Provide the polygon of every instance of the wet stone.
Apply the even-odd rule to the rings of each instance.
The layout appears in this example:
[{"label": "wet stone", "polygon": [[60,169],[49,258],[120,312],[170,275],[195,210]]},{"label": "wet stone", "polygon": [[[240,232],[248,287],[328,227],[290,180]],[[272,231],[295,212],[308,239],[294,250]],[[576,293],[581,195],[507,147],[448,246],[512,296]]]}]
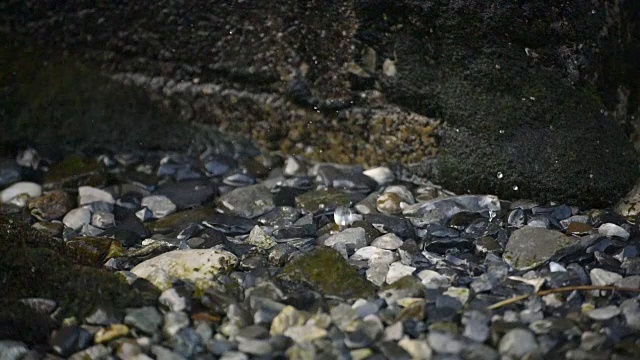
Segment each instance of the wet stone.
[{"label": "wet stone", "polygon": [[274,209],[258,218],[257,221],[262,224],[275,228],[275,229],[291,227],[300,217],[300,213],[296,208],[288,206],[279,206]]},{"label": "wet stone", "polygon": [[517,328],[507,332],[500,341],[499,346],[499,353],[502,355],[509,356],[513,358],[523,358],[526,356],[533,356],[538,354],[539,348],[535,336],[529,331],[521,328]]},{"label": "wet stone", "polygon": [[216,185],[206,180],[187,180],[189,181],[169,182],[160,185],[155,192],[156,195],[163,195],[170,199],[172,203],[174,203],[179,210],[192,208],[203,205],[213,198],[217,191]]},{"label": "wet stone", "polygon": [[160,313],[153,307],[143,307],[141,308],[132,308],[126,310],[126,315],[124,319],[124,323],[128,325],[132,326],[141,331],[148,334],[152,334],[156,332],[159,328],[162,322],[162,317]]},{"label": "wet stone", "polygon": [[415,229],[409,220],[395,216],[390,216],[382,214],[368,214],[364,216],[364,221],[370,223],[374,227],[386,233],[392,233],[403,239],[415,238]]},{"label": "wet stone", "polygon": [[105,185],[106,179],[99,164],[95,162],[78,155],[70,155],[62,161],[51,166],[45,177],[43,186],[46,190],[61,189],[74,190],[81,186],[86,186],[101,187]]},{"label": "wet stone", "polygon": [[78,189],[78,203],[80,206],[85,205],[96,202],[103,202],[114,205],[115,201],[112,195],[108,192],[94,187],[88,186],[80,186]]},{"label": "wet stone", "polygon": [[575,238],[567,236],[557,231],[527,226],[514,231],[511,235],[504,251],[503,257],[508,264],[519,270],[528,270],[539,266],[564,249],[569,248],[575,245],[577,241]]},{"label": "wet stone", "polygon": [[272,210],[275,206],[273,200],[273,196],[265,186],[259,184],[257,185],[252,185],[236,189],[220,197],[219,201],[223,208],[232,214],[248,218],[254,218],[264,214]]},{"label": "wet stone", "polygon": [[610,223],[606,223],[599,226],[597,231],[604,236],[617,237],[627,240],[630,235],[628,231],[621,227],[617,225]]}]

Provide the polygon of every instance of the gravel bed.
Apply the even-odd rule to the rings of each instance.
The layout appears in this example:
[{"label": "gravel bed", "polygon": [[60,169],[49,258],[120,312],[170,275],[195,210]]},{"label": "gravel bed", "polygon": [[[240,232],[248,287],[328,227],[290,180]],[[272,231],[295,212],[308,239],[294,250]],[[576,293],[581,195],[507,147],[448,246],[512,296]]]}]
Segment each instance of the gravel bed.
[{"label": "gravel bed", "polygon": [[0,340],[1,359],[271,359],[640,359],[640,232],[635,219],[607,210],[578,208],[562,204],[538,204],[529,200],[505,201],[487,193],[457,195],[427,181],[408,177],[399,168],[350,166],[310,162],[300,157],[245,153],[231,141],[191,147],[183,152],[130,151],[121,153],[70,154],[60,159],[28,148],[13,159],[0,160],[0,196],[3,216],[18,216],[35,229],[58,241],[78,263],[118,275],[132,288],[145,281],[158,289],[141,307],[117,308],[115,299],[105,297],[86,314],[68,317],[58,310],[58,299],[20,298],[19,302],[48,315],[56,324],[46,344],[34,344],[10,339]]}]

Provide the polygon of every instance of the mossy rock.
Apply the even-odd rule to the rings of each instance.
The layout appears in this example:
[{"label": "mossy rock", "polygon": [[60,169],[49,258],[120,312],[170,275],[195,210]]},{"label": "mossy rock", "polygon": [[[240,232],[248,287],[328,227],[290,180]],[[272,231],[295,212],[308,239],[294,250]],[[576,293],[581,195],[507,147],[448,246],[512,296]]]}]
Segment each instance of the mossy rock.
[{"label": "mossy rock", "polygon": [[137,291],[133,289],[120,277],[104,270],[77,265],[68,255],[63,244],[55,239],[49,238],[27,226],[21,219],[2,215],[0,219],[0,268],[4,281],[0,283],[0,291],[3,295],[0,301],[0,333],[9,326],[24,330],[9,335],[15,339],[30,342],[40,342],[43,336],[30,335],[30,331],[39,324],[48,324],[44,319],[18,303],[19,298],[44,298],[56,301],[61,310],[58,318],[72,316],[82,318],[90,313],[99,303],[120,308],[142,306],[142,301]]},{"label": "mossy rock", "polygon": [[295,199],[296,206],[305,213],[317,213],[327,211],[331,211],[342,206],[349,206],[351,202],[346,194],[331,188],[329,189],[322,189],[309,191],[297,196]]},{"label": "mossy rock", "polygon": [[76,263],[87,266],[101,267],[104,262],[110,258],[115,257],[122,256],[124,251],[120,242],[109,238],[91,237],[81,237],[67,241],[65,245],[69,251],[69,255],[73,258]]},{"label": "mossy rock", "polygon": [[65,189],[71,191],[77,191],[78,186],[84,186],[103,187],[106,183],[106,178],[103,167],[96,162],[77,154],[71,154],[61,161],[51,166],[45,177],[43,186],[46,190],[57,189]]},{"label": "mossy rock", "polygon": [[150,232],[157,233],[157,232],[164,233],[170,232],[185,224],[192,223],[198,223],[206,220],[217,212],[211,207],[206,206],[203,207],[187,210],[174,213],[152,222],[147,223],[146,226]]},{"label": "mossy rock", "polygon": [[309,252],[295,259],[286,265],[278,276],[278,279],[288,282],[301,283],[309,286],[313,289],[325,295],[337,296],[348,299],[363,298],[367,298],[373,296],[375,290],[375,286],[358,274],[356,270],[350,266],[338,252],[328,247],[317,247]]}]

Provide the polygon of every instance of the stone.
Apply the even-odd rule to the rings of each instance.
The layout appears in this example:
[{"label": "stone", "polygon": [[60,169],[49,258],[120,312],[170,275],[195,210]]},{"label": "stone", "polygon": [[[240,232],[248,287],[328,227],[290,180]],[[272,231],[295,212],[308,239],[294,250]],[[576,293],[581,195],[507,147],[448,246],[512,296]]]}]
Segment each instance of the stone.
[{"label": "stone", "polygon": [[349,248],[355,250],[359,249],[367,245],[365,234],[365,229],[358,227],[353,228],[349,228],[331,236],[324,240],[324,245],[329,247],[333,247],[337,244],[344,244]]},{"label": "stone", "polygon": [[160,185],[155,192],[156,195],[162,195],[168,198],[176,205],[179,210],[193,208],[204,204],[214,196],[217,190],[216,186],[211,182],[204,180],[187,180],[189,181],[169,182]]},{"label": "stone", "polygon": [[385,280],[387,284],[392,284],[402,278],[409,275],[413,274],[416,268],[411,266],[405,265],[400,262],[394,262],[389,265],[389,269]]},{"label": "stone", "polygon": [[304,214],[311,213],[328,212],[333,211],[339,207],[350,207],[351,202],[347,196],[343,193],[334,189],[321,189],[319,190],[314,190],[306,192],[295,197],[295,201],[296,207],[300,209]]},{"label": "stone", "polygon": [[102,187],[106,181],[105,177],[100,166],[97,162],[91,161],[81,156],[73,154],[68,156],[62,161],[51,166],[45,177],[43,187],[47,190],[57,189],[72,190],[74,191],[82,186]]},{"label": "stone", "polygon": [[154,307],[146,306],[148,307],[134,308],[130,308],[126,310],[126,314],[124,320],[125,324],[133,327],[147,334],[154,334],[159,328],[162,323],[162,316]]},{"label": "stone", "polygon": [[[316,247],[307,253],[290,261],[276,277],[286,281],[296,282],[310,285],[311,287],[324,294],[329,295],[339,296],[347,299],[352,298],[365,298],[372,295],[374,289],[373,285],[360,276],[345,260],[339,253],[332,249],[324,247]],[[323,269],[331,269],[327,271],[323,271]]]},{"label": "stone", "polygon": [[262,215],[270,211],[275,208],[273,197],[269,190],[264,185],[258,184],[256,185],[251,185],[235,189],[221,196],[218,200],[223,208],[231,214],[248,218],[254,218]]},{"label": "stone", "polygon": [[601,286],[611,285],[623,278],[622,275],[613,272],[598,268],[594,268],[589,272],[589,276],[591,280],[592,285]]},{"label": "stone", "polygon": [[129,335],[129,329],[126,325],[122,324],[112,324],[104,328],[102,328],[97,331],[94,336],[94,341],[96,344],[105,343],[117,338]]},{"label": "stone", "polygon": [[69,254],[78,264],[82,264],[88,266],[101,267],[105,261],[113,257],[118,257],[123,255],[124,251],[118,241],[109,238],[95,237],[79,237],[68,241],[65,244]]},{"label": "stone", "polygon": [[427,335],[427,341],[430,348],[439,353],[448,354],[459,354],[463,350],[464,346],[463,342],[457,339],[453,336],[447,333],[436,331],[430,331]]},{"label": "stone", "polygon": [[39,184],[31,182],[17,182],[6,188],[0,191],[0,202],[5,203],[10,203],[11,200],[18,196],[22,194],[26,194],[28,198],[34,198],[39,197],[42,193],[42,188]]},{"label": "stone", "polygon": [[175,204],[167,197],[163,195],[151,195],[144,197],[141,201],[141,207],[146,208],[151,214],[152,218],[162,218],[167,216],[175,212],[177,208]]},{"label": "stone", "polygon": [[79,230],[85,225],[89,224],[91,221],[91,214],[90,210],[85,207],[79,207],[81,208],[76,208],[70,211],[66,214],[62,220],[63,224],[68,227],[74,230]]},{"label": "stone", "polygon": [[510,236],[504,251],[503,257],[506,262],[518,270],[527,270],[535,268],[539,266],[564,250],[569,249],[579,243],[576,238],[567,236],[557,231],[542,228],[530,227],[526,226],[516,230]]},{"label": "stone", "polygon": [[508,331],[500,340],[498,347],[499,353],[504,356],[509,356],[513,358],[520,359],[526,356],[536,356],[539,352],[539,346],[534,335],[528,330],[520,328],[516,328]]},{"label": "stone", "polygon": [[291,306],[285,306],[281,311],[273,320],[271,324],[270,332],[271,336],[284,334],[289,328],[303,326],[308,318],[301,312]]},{"label": "stone", "polygon": [[312,325],[295,325],[287,328],[283,333],[284,335],[289,337],[296,343],[311,342],[326,337],[328,333],[325,329]]},{"label": "stone", "polygon": [[98,211],[93,213],[91,217],[91,225],[101,229],[106,229],[115,226],[115,215],[109,212],[102,211]]},{"label": "stone", "polygon": [[54,220],[58,219],[62,217],[74,207],[73,202],[70,196],[65,192],[61,190],[55,190],[44,194],[44,195],[27,200],[27,207],[32,215],[41,221]]},{"label": "stone", "polygon": [[395,177],[392,171],[387,167],[382,166],[373,168],[363,171],[364,175],[368,176],[374,180],[380,185],[385,185],[392,182]]},{"label": "stone", "polygon": [[237,257],[229,252],[213,249],[190,249],[188,250],[176,250],[167,252],[136,265],[131,271],[133,273],[140,277],[148,280],[162,291],[168,289],[175,280],[181,280],[189,282],[195,285],[197,292],[201,292],[214,284],[215,276],[235,267],[238,261]]},{"label": "stone", "polygon": [[396,250],[402,246],[403,242],[399,237],[394,234],[390,233],[389,234],[385,234],[375,239],[370,245],[377,247],[381,249],[392,250]]},{"label": "stone", "polygon": [[441,274],[435,271],[426,269],[419,272],[417,276],[427,288],[435,289],[440,288],[449,288],[451,281],[448,277]]},{"label": "stone", "polygon": [[623,228],[617,225],[610,223],[606,223],[601,225],[598,228],[598,232],[603,235],[605,236],[618,237],[623,239],[626,240],[628,239],[630,235],[628,231],[627,231]]},{"label": "stone", "polygon": [[81,206],[89,204],[95,202],[103,202],[114,205],[115,201],[111,193],[101,189],[89,186],[80,186],[78,189],[78,204]]},{"label": "stone", "polygon": [[433,351],[426,341],[422,340],[418,340],[406,338],[402,338],[397,344],[401,347],[411,355],[412,359],[421,360],[430,360],[433,355]]},{"label": "stone", "polygon": [[276,242],[274,238],[269,235],[259,226],[255,226],[251,231],[249,235],[245,241],[248,244],[253,245],[262,250],[266,250],[271,248],[275,246]]},{"label": "stone", "polygon": [[592,319],[598,321],[606,321],[618,316],[621,312],[620,308],[614,305],[610,305],[604,307],[595,309],[587,313],[587,316]]},{"label": "stone", "polygon": [[369,262],[370,266],[374,263],[384,264],[388,265],[395,261],[396,255],[393,251],[381,249],[377,247],[371,246],[367,246],[357,249],[350,259],[355,260],[366,260]]},{"label": "stone", "polygon": [[170,338],[176,335],[179,331],[188,326],[190,322],[189,317],[186,312],[182,311],[170,311],[164,315],[163,327],[162,330],[163,334],[166,338]]}]

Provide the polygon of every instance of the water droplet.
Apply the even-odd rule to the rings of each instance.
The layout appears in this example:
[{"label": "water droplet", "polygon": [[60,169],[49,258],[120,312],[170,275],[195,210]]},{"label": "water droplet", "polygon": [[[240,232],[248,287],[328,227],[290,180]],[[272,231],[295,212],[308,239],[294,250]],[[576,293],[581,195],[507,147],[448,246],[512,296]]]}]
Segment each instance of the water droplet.
[{"label": "water droplet", "polygon": [[506,132],[502,129],[500,129],[499,132],[500,134],[504,134]]},{"label": "water droplet", "polygon": [[589,174],[589,177],[592,178],[595,176],[593,174]]},{"label": "water droplet", "polygon": [[533,101],[535,101],[536,98],[534,96],[530,96],[529,99]]},{"label": "water droplet", "polygon": [[516,185],[515,185],[512,187],[514,191],[518,191],[519,187]]},{"label": "water droplet", "polygon": [[596,12],[596,11],[594,8],[592,11],[591,9],[591,14],[595,14]]},{"label": "water droplet", "polygon": [[500,179],[504,178],[503,177],[503,173],[502,172],[498,172],[497,174],[497,178]]}]

